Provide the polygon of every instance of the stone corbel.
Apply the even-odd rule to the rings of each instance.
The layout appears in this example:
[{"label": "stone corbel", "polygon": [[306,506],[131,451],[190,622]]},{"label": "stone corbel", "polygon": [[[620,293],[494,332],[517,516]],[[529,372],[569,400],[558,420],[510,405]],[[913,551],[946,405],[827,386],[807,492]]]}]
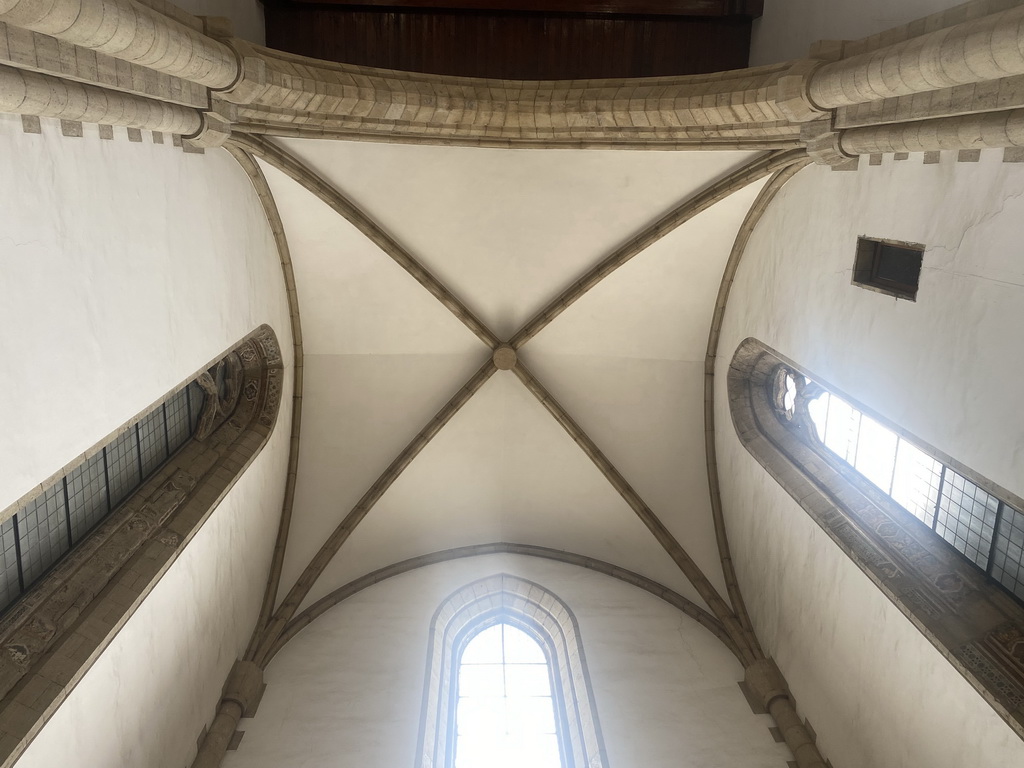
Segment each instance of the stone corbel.
[{"label": "stone corbel", "polygon": [[817,164],[826,165],[841,169],[848,169],[857,164],[857,156],[848,153],[841,147],[841,133],[833,128],[831,117],[803,124],[801,131],[801,140],[806,148],[808,154]]},{"label": "stone corbel", "polygon": [[789,121],[796,123],[805,123],[830,117],[831,112],[814,104],[810,97],[809,88],[812,75],[827,62],[819,59],[805,59],[795,62],[779,79],[776,86],[776,106]]},{"label": "stone corbel", "polygon": [[810,95],[810,84],[815,73],[824,65],[842,58],[846,41],[825,40],[814,43],[810,49],[808,58],[797,61],[779,78],[776,88],[776,104],[785,117],[792,122],[803,123],[820,120],[832,116],[832,110],[816,105]]},{"label": "stone corbel", "polygon": [[746,667],[744,681],[747,688],[772,716],[780,730],[787,745],[793,753],[798,768],[828,768],[826,763],[815,745],[815,740],[797,714],[787,685],[781,673],[772,659],[762,659]]},{"label": "stone corbel", "polygon": [[240,67],[239,77],[231,87],[221,94],[224,99],[235,104],[254,104],[267,91],[268,83],[266,61],[248,42],[235,38],[230,38],[223,41],[232,49],[238,58]]},{"label": "stone corbel", "polygon": [[239,720],[243,717],[253,717],[263,693],[263,670],[252,661],[237,660],[226,682],[223,695],[215,717],[203,740],[192,768],[218,768],[233,739]]},{"label": "stone corbel", "polygon": [[182,139],[195,148],[210,148],[222,146],[231,135],[232,125],[238,120],[238,110],[236,105],[228,102],[217,96],[211,94],[209,109],[201,114],[201,128],[195,133]]}]

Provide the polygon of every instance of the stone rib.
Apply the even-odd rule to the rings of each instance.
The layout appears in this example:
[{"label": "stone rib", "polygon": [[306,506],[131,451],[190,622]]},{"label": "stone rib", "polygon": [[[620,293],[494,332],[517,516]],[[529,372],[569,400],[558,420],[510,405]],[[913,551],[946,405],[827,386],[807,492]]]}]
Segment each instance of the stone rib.
[{"label": "stone rib", "polygon": [[709,488],[715,532],[729,598],[743,628],[753,637],[753,630],[738,583],[732,559],[725,526],[717,461],[714,407],[714,384],[715,366],[725,309],[737,270],[752,232],[776,195],[791,178],[810,163],[810,159],[804,159],[776,172],[759,194],[746,216],[739,230],[724,271],[712,318],[705,362],[704,393],[705,447]]},{"label": "stone rib", "polygon": [[399,575],[434,564],[465,558],[495,554],[512,554],[541,558],[570,564],[596,571],[638,587],[674,606],[710,631],[739,657],[739,652],[723,625],[707,611],[673,590],[656,581],[608,562],[569,552],[534,545],[498,542],[450,549],[413,557],[384,567],[352,581],[319,600],[290,621],[267,655],[267,663],[298,633],[331,608],[370,586]]},{"label": "stone rib", "polygon": [[691,197],[609,255],[564,291],[520,330],[509,342],[516,350],[535,336],[563,311],[597,285],[606,277],[657,241],[711,206],[753,182],[807,156],[803,149],[777,152],[762,156]]},{"label": "stone rib", "polygon": [[483,386],[496,370],[493,361],[489,358],[470,379],[424,427],[380,476],[333,532],[307,566],[287,595],[263,633],[259,648],[252,656],[251,660],[263,665],[271,648],[286,626],[316,581],[353,531],[412,461],[475,393]]},{"label": "stone rib", "polygon": [[252,182],[274,236],[280,257],[287,295],[293,343],[294,370],[293,377],[293,404],[289,453],[284,500],[266,588],[259,616],[251,639],[249,652],[253,651],[259,635],[270,619],[277,597],[292,514],[297,476],[301,428],[304,357],[298,298],[290,252],[279,211],[263,172],[252,156],[236,146],[229,145],[225,148],[235,159]]},{"label": "stone rib", "polygon": [[526,387],[542,404],[591,460],[647,527],[692,584],[724,627],[739,649],[741,661],[746,664],[758,659],[758,653],[751,647],[749,639],[733,612],[711,583],[677,540],[604,454],[568,413],[525,366],[520,363],[512,370]]},{"label": "stone rib", "polygon": [[495,349],[500,343],[496,336],[473,314],[471,310],[391,236],[356,205],[310,168],[285,150],[265,139],[233,133],[230,142],[271,165],[311,192],[344,218],[399,265],[491,349]]}]

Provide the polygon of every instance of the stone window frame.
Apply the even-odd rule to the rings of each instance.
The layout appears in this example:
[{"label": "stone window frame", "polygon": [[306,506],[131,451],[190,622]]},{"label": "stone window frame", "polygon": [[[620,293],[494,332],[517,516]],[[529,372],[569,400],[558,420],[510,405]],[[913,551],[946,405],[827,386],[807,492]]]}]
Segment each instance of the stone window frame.
[{"label": "stone window frame", "polygon": [[[209,395],[193,436],[15,604],[0,619],[0,764],[12,765],[131,616],[268,441],[275,426],[282,399],[284,365],[277,335],[269,325],[261,325],[186,381],[198,380]],[[229,357],[238,362],[228,397],[218,390],[216,379],[208,370]]]},{"label": "stone window frame", "polygon": [[566,604],[550,591],[535,583],[512,575],[501,573],[477,580],[459,589],[444,600],[431,619],[421,721],[415,768],[450,768],[454,756],[451,747],[455,724],[458,664],[465,646],[479,631],[502,622],[509,623],[526,632],[539,643],[549,661],[552,677],[560,743],[568,768],[608,768],[608,761],[576,618]]},{"label": "stone window frame", "polygon": [[1019,499],[898,427],[790,359],[756,339],[748,338],[739,345],[728,370],[727,385],[731,416],[740,443],[824,531],[968,681],[1020,737],[1024,739],[1024,607],[950,545],[844,461],[821,446],[805,419],[788,419],[775,400],[775,382],[780,365],[804,375],[930,453],[987,491],[1012,501]]},{"label": "stone window frame", "polygon": [[[916,302],[917,294],[920,288],[920,276],[923,269],[923,259],[928,247],[924,244],[874,237],[864,235],[857,238],[857,245],[851,279],[851,284],[857,287],[883,294],[901,300]],[[881,260],[883,246],[889,246],[905,252],[917,254],[919,259],[917,275],[913,284],[901,283],[881,277],[877,273],[877,268]]]},{"label": "stone window frame", "polygon": [[[0,619],[80,545],[112,514],[193,439],[203,440],[232,415],[241,395],[240,381],[242,364],[238,354],[232,351],[132,419],[14,504],[0,511],[0,530],[13,534],[14,544],[7,550],[15,555],[15,563],[3,562],[6,577],[0,595],[6,597],[14,586],[18,592],[11,600],[0,602]],[[118,485],[116,476],[118,463],[134,474]],[[177,433],[172,444],[170,424],[177,421]],[[41,564],[31,573],[33,553]],[[30,545],[30,553],[25,552],[26,539]],[[112,454],[126,460],[110,459]],[[168,405],[174,418],[168,416]]]}]

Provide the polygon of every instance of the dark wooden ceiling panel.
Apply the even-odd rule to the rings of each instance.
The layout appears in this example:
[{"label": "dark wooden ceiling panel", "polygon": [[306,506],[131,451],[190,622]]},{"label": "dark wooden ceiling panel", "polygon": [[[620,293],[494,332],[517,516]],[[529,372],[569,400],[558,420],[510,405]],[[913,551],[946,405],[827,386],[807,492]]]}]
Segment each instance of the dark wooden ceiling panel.
[{"label": "dark wooden ceiling panel", "polygon": [[461,76],[543,80],[695,74],[746,67],[749,53],[751,18],[735,16],[698,16],[537,13],[489,11],[356,8],[322,3],[294,3],[285,1],[266,4],[267,45],[278,49],[316,58],[375,67]]},{"label": "dark wooden ceiling panel", "polygon": [[763,0],[304,0],[311,3],[355,7],[370,7],[462,10],[513,11],[547,13],[568,13],[694,16],[734,16],[759,17],[763,11]]}]

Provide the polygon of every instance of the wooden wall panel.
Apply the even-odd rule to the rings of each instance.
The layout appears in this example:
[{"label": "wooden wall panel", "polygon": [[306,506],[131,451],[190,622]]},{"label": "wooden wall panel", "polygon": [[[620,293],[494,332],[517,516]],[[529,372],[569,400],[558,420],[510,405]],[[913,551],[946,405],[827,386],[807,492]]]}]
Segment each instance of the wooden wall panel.
[{"label": "wooden wall panel", "polygon": [[631,16],[390,9],[386,11],[321,4],[278,3],[266,5],[267,44],[273,48],[322,59],[376,67],[451,75],[516,79],[561,79],[650,76],[705,73],[745,67],[748,61],[751,19],[740,17]]}]

